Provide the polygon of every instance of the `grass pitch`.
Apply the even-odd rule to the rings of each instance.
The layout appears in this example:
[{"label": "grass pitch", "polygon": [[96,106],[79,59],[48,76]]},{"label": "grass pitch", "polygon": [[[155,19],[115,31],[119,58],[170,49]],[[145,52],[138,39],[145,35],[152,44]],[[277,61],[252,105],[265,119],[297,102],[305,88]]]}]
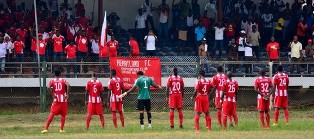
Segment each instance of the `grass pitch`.
[{"label": "grass pitch", "polygon": [[[226,131],[221,131],[221,129],[218,125],[214,111],[211,111],[212,121],[212,130],[209,134],[205,127],[205,121],[203,114],[200,119],[201,134],[196,134],[193,127],[194,123],[193,115],[193,111],[184,111],[184,129],[179,129],[178,124],[178,116],[175,112],[175,128],[170,130],[169,126],[168,113],[166,112],[153,113],[152,123],[153,127],[152,129],[147,129],[147,119],[145,114],[145,130],[141,130],[139,124],[138,113],[134,112],[125,112],[125,127],[121,128],[118,116],[119,127],[114,129],[111,119],[111,114],[105,114],[105,128],[101,130],[99,118],[98,116],[93,116],[91,123],[90,130],[86,131],[85,128],[85,114],[69,114],[65,124],[65,133],[59,133],[59,116],[55,117],[49,129],[49,132],[45,134],[41,134],[41,131],[44,127],[48,113],[30,114],[15,114],[3,112],[0,113],[0,138],[27,138],[31,139],[38,138],[70,138],[68,139],[77,138],[88,139],[101,138],[101,139],[108,138],[114,139],[117,138],[124,138],[141,139],[145,138],[156,139],[174,139],[213,138],[242,138],[240,139],[247,138],[249,139],[254,138],[282,138],[284,139],[289,138],[306,139],[314,137],[314,110],[309,111],[294,111],[290,112],[290,125],[286,126],[284,122],[283,112],[280,113],[280,118],[279,125],[268,130],[267,131],[261,130],[258,117],[258,112],[252,111],[239,112],[239,126],[230,128]],[[273,121],[273,112],[271,112],[271,124]]]}]

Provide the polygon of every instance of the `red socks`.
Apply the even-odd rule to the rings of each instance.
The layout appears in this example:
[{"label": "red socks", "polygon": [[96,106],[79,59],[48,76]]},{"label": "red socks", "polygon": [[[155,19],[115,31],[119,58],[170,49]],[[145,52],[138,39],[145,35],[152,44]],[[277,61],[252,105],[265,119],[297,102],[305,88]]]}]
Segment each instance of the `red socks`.
[{"label": "red socks", "polygon": [[100,119],[102,128],[104,128],[105,123],[104,120],[104,115],[102,114],[99,115]]},{"label": "red socks", "polygon": [[54,114],[51,113],[48,117],[46,123],[45,131],[46,130],[48,130],[49,126],[52,121],[54,117]]},{"label": "red socks", "polygon": [[170,126],[174,126],[174,110],[170,110],[169,116],[170,120]]},{"label": "red socks", "polygon": [[61,116],[61,121],[60,119],[61,123],[61,130],[65,129],[64,128],[65,121],[66,117],[65,116]]},{"label": "red socks", "polygon": [[[223,129],[225,130],[227,126],[227,116],[223,116]],[[229,117],[230,117],[230,116],[229,115]]]},{"label": "red socks", "polygon": [[209,132],[211,129],[211,118],[209,114],[207,115],[205,115],[206,123],[206,127],[207,125]]},{"label": "red socks", "polygon": [[260,121],[263,129],[265,127],[264,118],[264,112],[261,112],[259,113],[260,119]]},{"label": "red socks", "polygon": [[183,125],[183,114],[182,109],[178,109],[179,117],[180,126],[181,125]]},{"label": "red socks", "polygon": [[221,110],[217,110],[216,114],[217,116],[218,123],[221,127],[222,124],[221,119]]},{"label": "red socks", "polygon": [[233,115],[234,119],[234,122],[236,126],[238,123],[238,116],[237,115]]},{"label": "red socks", "polygon": [[280,110],[276,109],[275,108],[274,115],[275,124],[278,124],[279,111]]},{"label": "red socks", "polygon": [[117,121],[116,112],[112,112],[112,120],[115,128],[117,128]]},{"label": "red socks", "polygon": [[288,109],[285,109],[284,111],[286,123],[289,123],[289,113]]},{"label": "red socks", "polygon": [[124,127],[124,115],[122,111],[119,111],[120,119],[122,127]]},{"label": "red socks", "polygon": [[198,130],[200,129],[199,124],[199,115],[197,114],[196,113],[194,118],[195,122],[195,129]]},{"label": "red socks", "polygon": [[89,127],[92,115],[88,114],[87,113],[86,120],[86,129],[89,129]]},{"label": "red socks", "polygon": [[266,116],[266,124],[269,129],[270,126],[270,115],[267,111]]}]

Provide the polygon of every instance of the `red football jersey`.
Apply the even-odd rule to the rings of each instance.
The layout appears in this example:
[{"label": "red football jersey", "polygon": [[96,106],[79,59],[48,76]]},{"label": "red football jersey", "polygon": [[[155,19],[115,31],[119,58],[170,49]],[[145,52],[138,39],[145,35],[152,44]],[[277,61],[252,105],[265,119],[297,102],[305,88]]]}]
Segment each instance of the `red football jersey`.
[{"label": "red football jersey", "polygon": [[53,42],[54,52],[63,52],[63,47],[62,46],[64,39],[64,37],[60,35],[61,36],[52,38]]},{"label": "red football jersey", "polygon": [[78,18],[79,24],[81,24],[82,26],[86,26],[89,19],[86,17],[81,16]]},{"label": "red football jersey", "polygon": [[78,51],[81,52],[87,52],[87,45],[88,41],[87,37],[78,36],[80,37],[76,37],[76,41],[78,46]]},{"label": "red football jersey", "polygon": [[22,12],[17,12],[16,11],[15,16],[16,21],[22,21],[24,18],[24,13]]},{"label": "red football jersey", "polygon": [[76,57],[76,46],[74,45],[70,46],[72,45],[67,45],[64,50],[67,55],[67,59],[75,59]]},{"label": "red football jersey", "polygon": [[52,80],[49,83],[50,87],[51,85],[53,96],[54,94],[54,98],[53,101],[56,102],[66,102],[66,98],[65,100],[67,94],[66,93],[66,87],[67,81],[64,79],[60,78],[56,78]]},{"label": "red football jersey", "polygon": [[219,74],[219,73],[215,75],[212,80],[213,85],[216,87],[216,93],[215,97],[218,98],[220,98],[221,94],[221,91],[223,91],[225,80],[226,82],[227,78],[225,74]]},{"label": "red football jersey", "polygon": [[[272,83],[272,80],[271,82],[270,78],[264,76],[260,76],[262,77],[259,77],[255,80],[254,87],[257,87],[260,92],[265,95],[268,95],[270,92],[271,87]],[[258,97],[259,99],[262,98],[260,94],[258,94]]]},{"label": "red football jersey", "polygon": [[118,46],[118,42],[116,41],[111,41],[113,40],[109,41],[108,40],[107,45],[109,48],[109,56],[112,57],[116,57],[117,56]]},{"label": "red football jersey", "polygon": [[37,47],[36,40],[34,37],[31,41],[31,49],[32,51],[36,51]]},{"label": "red football jersey", "polygon": [[139,50],[139,46],[137,41],[133,39],[129,41],[129,44],[131,48],[131,56],[135,55],[139,55],[140,54]]},{"label": "red football jersey", "polygon": [[174,76],[176,75],[172,75],[168,78],[167,83],[167,87],[171,88],[170,89],[170,94],[173,94],[182,93],[182,89],[184,88],[184,82],[182,78],[183,77],[178,76],[180,75]]},{"label": "red football jersey", "polygon": [[124,85],[122,79],[121,79],[117,77],[115,78],[113,78],[109,80],[108,85],[108,89],[111,90],[110,102],[116,102],[123,101],[118,97],[121,93],[122,95],[122,90],[124,87]]},{"label": "red football jersey", "polygon": [[278,59],[279,57],[279,51],[280,47],[278,43],[276,42],[271,42],[267,44],[266,50],[268,51],[269,57],[271,59]]},{"label": "red football jersey", "polygon": [[287,96],[288,94],[287,95],[287,90],[289,83],[289,78],[287,74],[283,73],[277,73],[274,77],[273,82],[275,86],[276,84],[276,89],[275,96]]},{"label": "red football jersey", "polygon": [[196,79],[195,88],[196,89],[198,90],[197,95],[208,95],[209,92],[211,87],[213,87],[213,86],[212,82],[208,79],[198,79],[197,81]]},{"label": "red football jersey", "polygon": [[13,43],[14,51],[15,49],[15,54],[23,54],[23,50],[25,46],[23,42],[21,41],[16,41]]},{"label": "red football jersey", "polygon": [[[74,28],[75,29],[74,27],[67,27],[66,38],[69,40],[73,40],[74,38],[75,32]],[[72,33],[71,31],[72,29]]]},{"label": "red football jersey", "polygon": [[85,89],[89,92],[89,98],[88,102],[91,103],[99,103],[103,102],[101,100],[100,94],[103,90],[104,92],[104,89],[102,83],[98,80],[92,80],[88,81],[88,82]]},{"label": "red football jersey", "polygon": [[100,42],[99,44],[99,58],[105,58],[109,57],[109,48],[106,46],[101,46]]},{"label": "red football jersey", "polygon": [[47,44],[46,40],[39,40],[39,49],[37,50],[37,54],[44,55],[46,51],[46,46]]},{"label": "red football jersey", "polygon": [[236,96],[235,98],[236,93],[235,95],[236,90],[238,90],[238,82],[234,80],[227,79],[224,83],[224,89],[223,89],[225,93],[224,97],[224,101],[235,102],[236,102]]},{"label": "red football jersey", "polygon": [[20,36],[20,40],[24,42],[25,42],[25,41],[27,34],[27,30],[25,29],[17,29],[16,31],[16,35],[19,35]]}]

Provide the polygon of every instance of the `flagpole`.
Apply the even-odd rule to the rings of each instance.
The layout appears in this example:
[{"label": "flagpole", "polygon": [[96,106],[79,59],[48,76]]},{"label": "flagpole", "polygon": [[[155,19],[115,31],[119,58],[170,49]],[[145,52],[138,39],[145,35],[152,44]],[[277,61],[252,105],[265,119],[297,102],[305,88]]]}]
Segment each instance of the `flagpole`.
[{"label": "flagpole", "polygon": [[[34,4],[35,16],[35,24],[36,30],[35,28],[36,34],[36,42],[37,54],[38,70],[39,85],[40,91],[40,96],[42,96],[42,86],[41,75],[41,71],[40,60],[40,56],[38,50],[39,52],[39,46],[38,31],[38,20],[37,11],[37,7],[36,0],[34,0]],[[42,97],[41,98],[40,100],[42,100]],[[40,104],[42,104],[41,102]]]}]

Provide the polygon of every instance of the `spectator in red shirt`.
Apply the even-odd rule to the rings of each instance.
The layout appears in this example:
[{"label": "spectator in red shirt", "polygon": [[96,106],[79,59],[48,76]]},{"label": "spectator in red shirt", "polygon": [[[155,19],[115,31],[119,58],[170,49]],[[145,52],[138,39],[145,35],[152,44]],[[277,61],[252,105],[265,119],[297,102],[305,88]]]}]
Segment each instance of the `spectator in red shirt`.
[{"label": "spectator in red shirt", "polygon": [[130,35],[129,46],[131,47],[130,54],[131,57],[136,57],[140,56],[139,46],[137,41],[136,41],[132,35]]},{"label": "spectator in red shirt", "polygon": [[111,36],[111,40],[106,43],[107,47],[109,47],[109,57],[117,57],[118,55],[118,41],[115,40],[115,36]]},{"label": "spectator in red shirt", "polygon": [[[25,45],[23,41],[22,42],[19,35],[16,36],[16,40],[13,44],[14,49],[15,61],[16,62],[24,62],[24,51]],[[22,64],[20,64],[21,70],[22,68]],[[22,73],[22,69],[20,72]],[[16,70],[15,71],[16,73]]]},{"label": "spectator in red shirt", "polygon": [[56,30],[55,34],[53,34],[51,40],[52,38],[53,48],[54,55],[53,59],[54,63],[55,61],[56,63],[58,58],[60,63],[61,61],[62,63],[63,48],[63,44],[65,40],[63,36],[61,35],[60,30]]},{"label": "spectator in red shirt", "polygon": [[85,9],[82,13],[82,15],[78,17],[78,21],[81,26],[86,27],[87,27],[87,24],[89,20],[85,15]]},{"label": "spectator in red shirt", "polygon": [[23,24],[20,24],[20,28],[17,29],[15,35],[19,35],[21,40],[21,41],[25,42],[27,35],[27,30],[25,29]]},{"label": "spectator in red shirt", "polygon": [[84,15],[82,13],[85,11],[84,4],[81,3],[81,0],[76,0],[78,1],[75,5],[75,12],[77,17]]},{"label": "spectator in red shirt", "polygon": [[268,43],[266,49],[268,53],[269,59],[271,62],[274,61],[278,61],[279,59],[279,53],[280,47],[278,43],[276,42],[275,41],[275,37],[271,37],[271,42]]},{"label": "spectator in red shirt", "polygon": [[39,46],[37,50],[36,49],[36,54],[39,54],[40,58],[41,63],[43,61],[45,61],[46,48],[47,44],[47,40],[45,40],[43,39],[43,35],[44,34],[40,33],[38,35],[39,42],[38,40],[39,44]]},{"label": "spectator in red shirt", "polygon": [[298,24],[297,31],[297,35],[301,43],[302,44],[306,44],[306,30],[307,26],[305,20],[302,21],[301,18]]},{"label": "spectator in red shirt", "polygon": [[205,11],[204,10],[203,15],[204,16],[200,17],[199,21],[200,19],[200,23],[204,28],[205,26],[206,32],[206,37],[205,35],[206,39],[206,40],[210,40],[210,32],[209,34],[210,30],[210,19],[207,15],[207,12]]},{"label": "spectator in red shirt", "polygon": [[68,40],[66,40],[69,45],[70,41],[75,39],[75,37],[74,37],[77,33],[78,31],[74,26],[72,22],[70,21],[68,24],[66,34],[66,39]]},{"label": "spectator in red shirt", "polygon": [[74,41],[72,40],[70,40],[70,44],[65,47],[64,51],[66,54],[66,62],[72,62],[69,64],[67,64],[67,78],[71,77],[70,76],[70,72],[72,67],[74,72],[75,73],[75,77],[77,77],[77,65],[75,65],[76,61],[76,51],[77,53],[76,49],[77,49],[76,45],[74,45]]},{"label": "spectator in red shirt", "polygon": [[93,24],[91,19],[89,22],[87,22],[86,30],[87,34],[87,38],[91,38],[95,33],[94,32],[94,28],[92,24]]},{"label": "spectator in red shirt", "polygon": [[[86,30],[81,30],[81,35],[77,36],[75,40],[76,40],[77,46],[77,62],[82,62],[80,61],[87,62],[88,47],[86,46],[88,46],[88,42],[89,42],[87,37],[86,36]],[[83,69],[85,73],[88,71],[87,66],[83,66],[84,69]],[[80,69],[78,66],[78,71],[80,71]]]},{"label": "spectator in red shirt", "polygon": [[[103,46],[99,43],[98,42],[99,48],[99,62],[101,62],[100,66],[99,64],[99,68],[98,72],[101,73],[102,71],[102,67],[105,67],[105,71],[104,71],[105,73],[109,72],[109,70],[108,66],[105,66],[101,64],[104,62],[109,62],[109,47],[105,46],[107,45]],[[100,39],[100,38],[101,37],[97,38]]]}]

